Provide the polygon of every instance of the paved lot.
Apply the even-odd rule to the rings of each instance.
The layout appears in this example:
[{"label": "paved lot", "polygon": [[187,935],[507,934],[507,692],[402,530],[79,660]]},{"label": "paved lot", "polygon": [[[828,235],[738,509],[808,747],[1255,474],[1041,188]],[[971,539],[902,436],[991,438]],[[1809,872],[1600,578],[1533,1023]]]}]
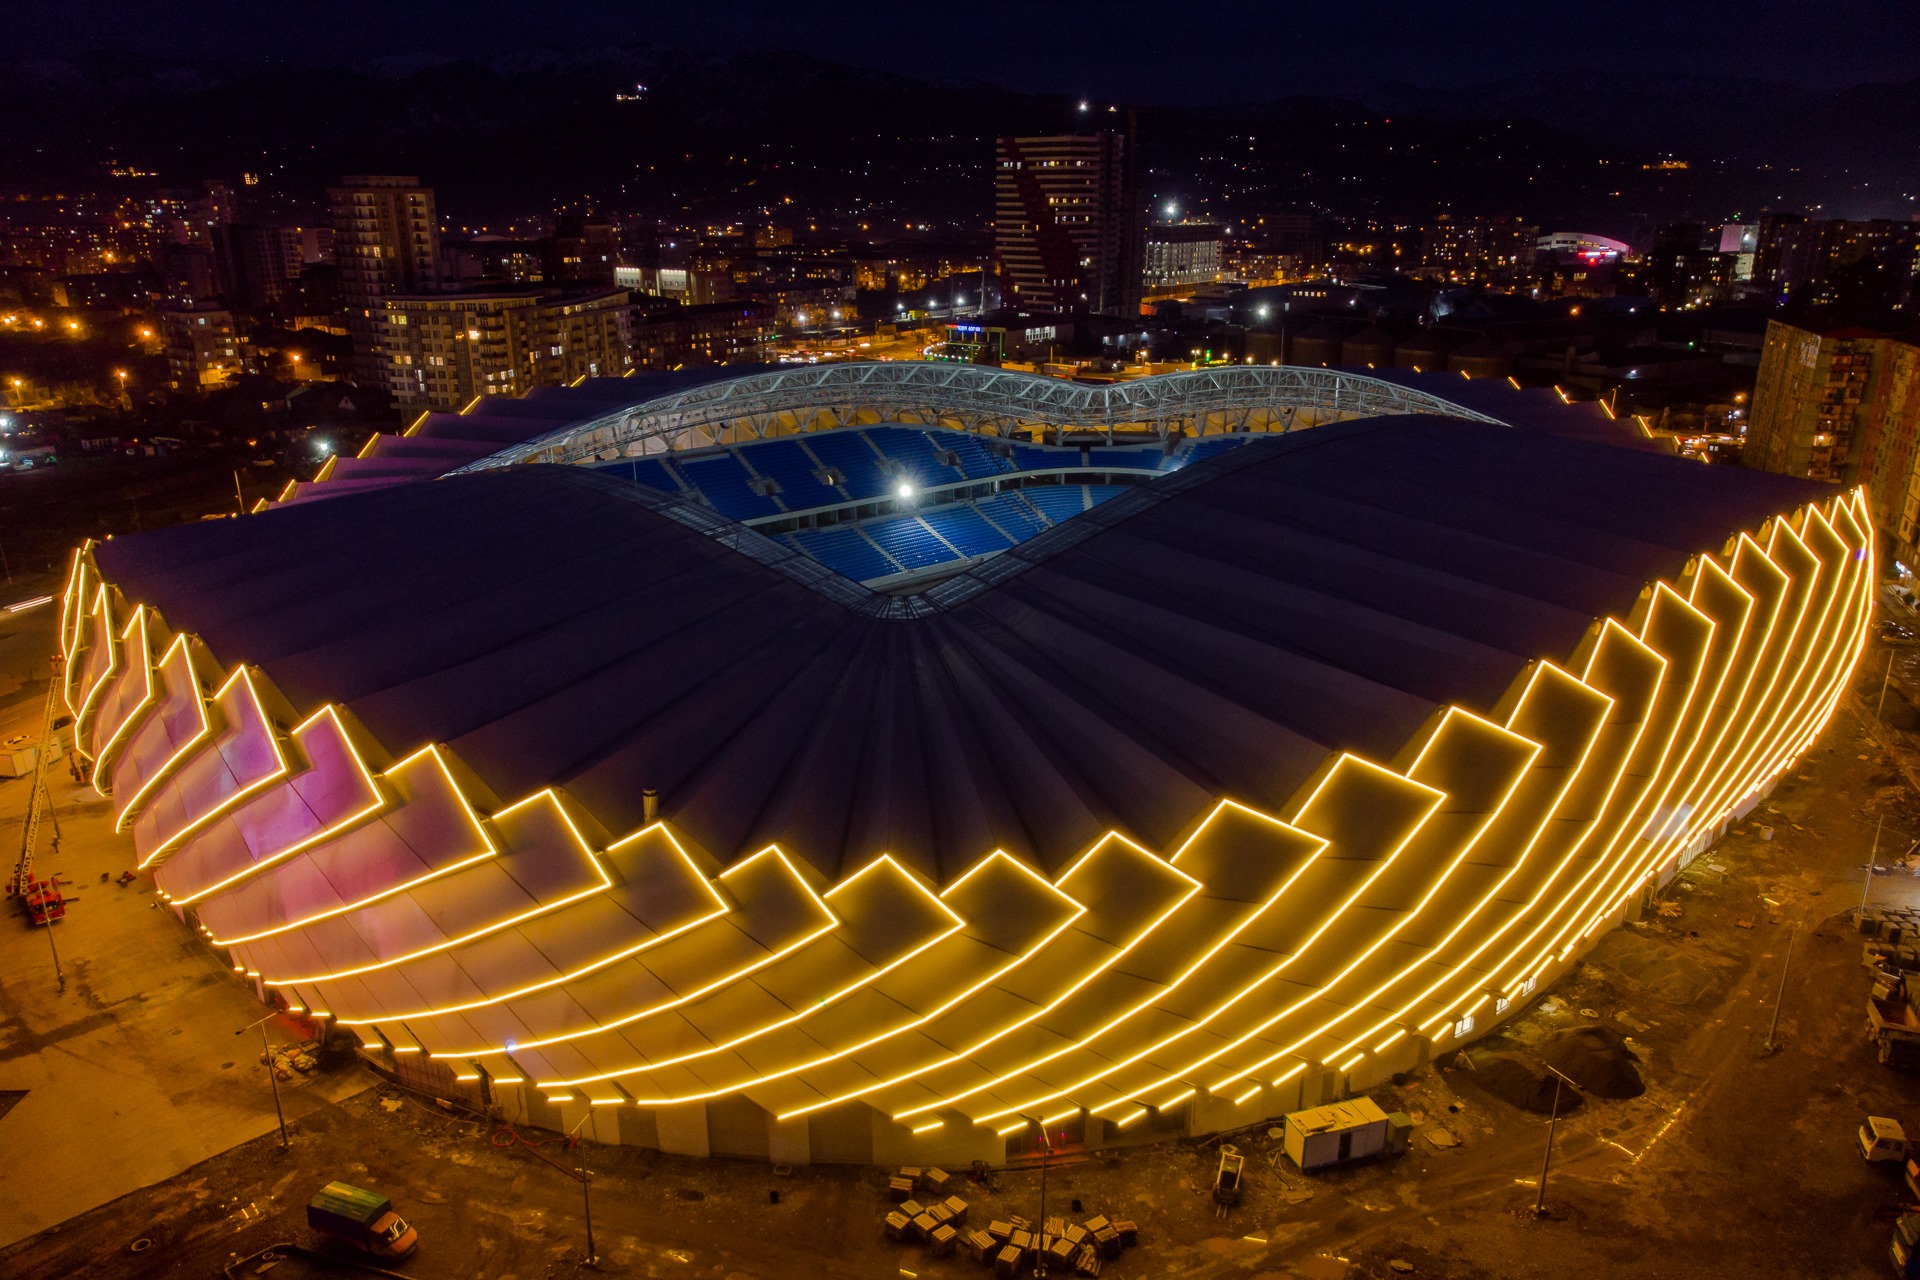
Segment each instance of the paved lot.
[{"label": "paved lot", "polygon": [[[1068,1202],[1140,1222],[1141,1245],[1108,1268],[1108,1277],[1488,1278],[1885,1276],[1888,1226],[1875,1212],[1902,1198],[1893,1170],[1865,1166],[1851,1146],[1865,1113],[1896,1115],[1920,1130],[1920,1080],[1877,1065],[1861,1033],[1867,976],[1845,912],[1858,902],[1875,822],[1884,818],[1883,860],[1920,836],[1919,758],[1887,753],[1850,708],[1761,810],[1663,895],[1669,910],[1612,935],[1581,968],[1484,1047],[1525,1050],[1556,1030],[1607,1020],[1629,1032],[1648,1091],[1625,1101],[1594,1099],[1562,1123],[1545,1219],[1531,1213],[1546,1123],[1481,1089],[1472,1069],[1430,1069],[1375,1097],[1424,1121],[1408,1157],[1308,1179],[1291,1170],[1265,1126],[1234,1138],[1249,1157],[1246,1203],[1223,1220],[1206,1196],[1218,1147],[1183,1141],[1066,1164],[1050,1174],[1051,1212]],[[63,1113],[56,1084],[44,1109],[0,1116],[0,1131],[28,1161],[7,1163],[8,1210],[30,1204],[45,1222],[134,1186],[145,1187],[0,1253],[0,1274],[25,1277],[202,1277],[277,1240],[305,1239],[300,1207],[317,1185],[340,1176],[386,1189],[421,1230],[422,1250],[405,1268],[418,1278],[576,1275],[585,1246],[580,1187],[564,1170],[591,1164],[595,1237],[604,1274],[746,1280],[800,1277],[980,1276],[978,1268],[883,1240],[883,1171],[821,1168],[779,1177],[757,1162],[690,1160],[625,1148],[568,1148],[549,1134],[539,1154],[494,1127],[385,1088],[340,1100],[303,1093],[291,1152],[279,1153],[272,1129],[264,1079],[229,1031],[251,1018],[252,1002],[133,892],[86,884],[65,939],[93,994],[55,997],[22,933],[0,936],[9,1021],[0,1077],[45,1069],[95,1089],[83,1123]],[[961,1191],[982,1215],[1038,1214],[1038,1176],[1021,1171]],[[1920,903],[1920,880],[1902,874],[1873,880],[1874,899]],[[1763,1050],[1777,993],[1780,1050]],[[119,1177],[83,1195],[87,1171]]]},{"label": "paved lot", "polygon": [[[51,827],[43,824],[37,872],[57,874],[77,898],[52,932],[66,984],[60,988],[46,930],[30,928],[16,899],[0,915],[0,1091],[25,1092],[0,1118],[0,1246],[168,1177],[276,1127],[269,1082],[259,1062],[259,1033],[237,1039],[232,1032],[261,1016],[253,994],[155,900],[145,882],[122,887],[106,881],[130,865],[130,840],[112,833],[106,801],[73,780],[62,760],[49,777],[62,840],[54,851]],[[26,665],[31,682],[0,703],[0,738],[38,730],[56,611],[50,606],[0,622],[0,661]],[[301,1077],[286,1090],[289,1114],[302,1117],[320,1102],[366,1087],[370,1079],[357,1069],[318,1081]],[[9,876],[18,853],[29,781],[0,780],[0,860]]]}]

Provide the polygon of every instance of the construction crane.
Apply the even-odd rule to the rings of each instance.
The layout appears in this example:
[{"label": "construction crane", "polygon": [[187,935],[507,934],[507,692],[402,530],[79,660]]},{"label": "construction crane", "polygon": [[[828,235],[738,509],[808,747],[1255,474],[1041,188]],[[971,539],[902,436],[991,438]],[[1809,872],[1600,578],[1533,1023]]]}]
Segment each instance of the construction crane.
[{"label": "construction crane", "polygon": [[38,881],[32,873],[40,826],[43,816],[54,820],[54,849],[58,849],[59,831],[46,784],[46,775],[54,744],[54,715],[60,682],[57,671],[50,681],[43,717],[43,730],[35,755],[35,762],[20,853],[8,888],[9,895],[25,898],[29,923],[45,924],[59,988],[64,992],[64,974],[53,937],[52,923],[65,915],[65,902],[56,884]]}]

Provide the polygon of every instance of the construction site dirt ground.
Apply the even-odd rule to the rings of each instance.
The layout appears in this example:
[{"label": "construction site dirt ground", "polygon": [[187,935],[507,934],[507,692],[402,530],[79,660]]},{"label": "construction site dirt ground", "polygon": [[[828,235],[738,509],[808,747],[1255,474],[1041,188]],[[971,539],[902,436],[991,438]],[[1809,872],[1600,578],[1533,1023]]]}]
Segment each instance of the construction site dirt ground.
[{"label": "construction site dirt ground", "polygon": [[[1863,1031],[1868,976],[1848,913],[1858,904],[1877,825],[1884,864],[1920,839],[1920,804],[1900,734],[1869,735],[1860,703],[1848,704],[1763,806],[1661,894],[1663,908],[1622,929],[1477,1051],[1522,1053],[1564,1028],[1605,1023],[1627,1034],[1647,1090],[1631,1100],[1591,1099],[1560,1122],[1544,1217],[1533,1213],[1548,1121],[1498,1099],[1475,1083],[1473,1068],[1432,1066],[1373,1097],[1421,1121],[1407,1156],[1309,1177],[1292,1168],[1269,1125],[1226,1137],[1248,1157],[1243,1204],[1220,1218],[1209,1196],[1219,1142],[1181,1141],[1063,1161],[1048,1172],[1048,1209],[1135,1219],[1141,1243],[1107,1266],[1107,1277],[1458,1277],[1873,1277],[1891,1274],[1882,1209],[1904,1201],[1898,1168],[1864,1163],[1853,1136],[1868,1113],[1920,1125],[1920,1080],[1878,1064]],[[336,1178],[385,1190],[421,1233],[409,1276],[508,1279],[586,1274],[582,1187],[566,1170],[591,1165],[592,1220],[601,1274],[710,1280],[983,1275],[977,1264],[884,1239],[885,1169],[809,1167],[781,1177],[765,1164],[550,1142],[537,1153],[505,1134],[385,1085],[349,1097],[336,1084],[313,1092],[285,1153],[271,1135],[252,1140],[0,1252],[0,1275],[11,1277],[207,1277],[276,1241],[309,1241],[302,1206],[317,1187]],[[976,1221],[1039,1213],[1040,1174],[1027,1169],[958,1188]],[[1903,873],[1873,879],[1874,900],[1920,905],[1920,881]],[[11,1184],[30,1196],[33,1152],[10,1140],[5,1161],[27,1173]],[[77,1114],[62,1141],[85,1142],[93,1117]],[[281,1280],[311,1273],[297,1260],[258,1274]],[[1777,1049],[1765,1049],[1778,995]],[[249,1083],[266,1088],[249,1054]]]}]

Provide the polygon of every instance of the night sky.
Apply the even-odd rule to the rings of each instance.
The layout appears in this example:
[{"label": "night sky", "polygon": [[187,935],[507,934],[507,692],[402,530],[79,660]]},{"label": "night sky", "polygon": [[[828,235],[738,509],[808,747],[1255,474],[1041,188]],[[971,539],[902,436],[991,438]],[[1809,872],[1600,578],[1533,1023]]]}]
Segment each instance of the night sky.
[{"label": "night sky", "polygon": [[1610,3],[1553,4],[1547,0],[1363,0],[1351,3],[1231,0],[1070,2],[971,0],[959,4],[758,2],[615,3],[610,0],[335,0],[331,3],[128,3],[123,0],[12,0],[0,38],[0,58],[42,58],[105,50],[129,50],[169,59],[281,60],[334,63],[583,51],[615,45],[721,54],[755,47],[780,49],[927,78],[988,81],[1016,89],[1194,105],[1374,87],[1397,80],[1441,88],[1588,67],[1662,79],[1738,77],[1794,84],[1817,90],[1920,78],[1920,6],[1909,0],[1616,0]]}]

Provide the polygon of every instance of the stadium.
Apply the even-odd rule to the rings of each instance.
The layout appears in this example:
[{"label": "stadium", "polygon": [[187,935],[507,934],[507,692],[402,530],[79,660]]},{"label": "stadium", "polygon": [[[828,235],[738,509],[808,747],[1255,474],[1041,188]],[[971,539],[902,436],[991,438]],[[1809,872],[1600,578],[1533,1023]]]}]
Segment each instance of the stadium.
[{"label": "stadium", "polygon": [[79,549],[62,605],[65,693],[78,749],[159,894],[270,1001],[351,1031],[386,1070],[436,1093],[605,1141],[784,1162],[1003,1163],[1027,1152],[1036,1122],[1069,1148],[1220,1131],[1361,1091],[1497,1028],[1759,801],[1832,715],[1865,639],[1873,579],[1872,527],[1857,491],[1681,460],[1597,407],[1487,381],[1284,367],[1224,367],[1093,386],[966,364],[854,364],[611,379],[421,418],[251,515],[117,538]]}]

